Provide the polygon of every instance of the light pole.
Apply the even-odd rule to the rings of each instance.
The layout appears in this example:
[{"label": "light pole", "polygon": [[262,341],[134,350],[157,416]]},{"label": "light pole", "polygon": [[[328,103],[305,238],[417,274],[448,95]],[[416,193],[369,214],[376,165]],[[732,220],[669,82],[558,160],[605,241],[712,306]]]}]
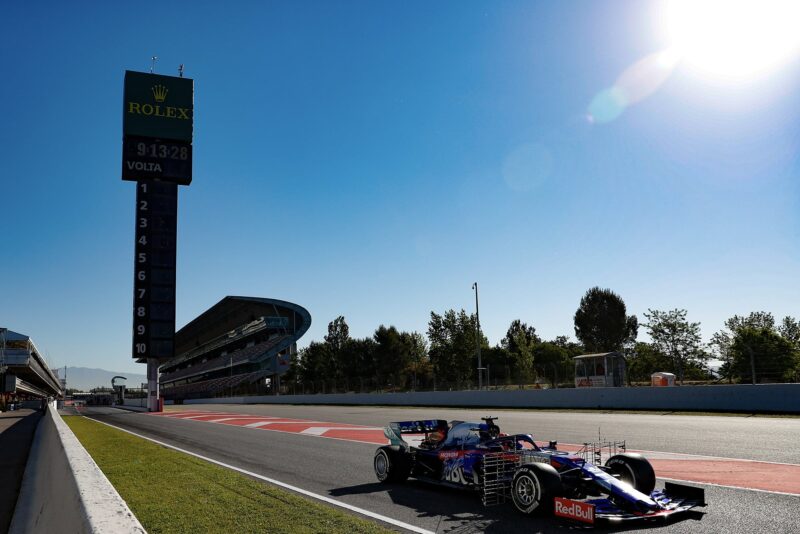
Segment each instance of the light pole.
[{"label": "light pole", "polygon": [[482,371],[481,352],[480,333],[479,310],[478,284],[476,281],[472,286],[475,291],[476,309],[476,342],[477,346],[478,366],[478,372],[479,390],[482,390]]},{"label": "light pole", "polygon": [[232,353],[230,356],[229,374],[230,386],[229,395],[232,399],[232,391],[233,387],[232,380]]}]

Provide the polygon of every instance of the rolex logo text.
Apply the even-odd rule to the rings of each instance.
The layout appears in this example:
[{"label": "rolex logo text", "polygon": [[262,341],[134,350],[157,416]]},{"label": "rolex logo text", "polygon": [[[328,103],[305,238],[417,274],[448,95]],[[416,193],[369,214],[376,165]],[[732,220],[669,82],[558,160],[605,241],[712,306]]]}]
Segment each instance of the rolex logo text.
[{"label": "rolex logo text", "polygon": [[143,104],[135,102],[128,102],[128,113],[133,114],[149,116],[187,120],[191,120],[191,110],[187,108],[167,106],[162,106],[158,104],[152,105],[148,103]]}]

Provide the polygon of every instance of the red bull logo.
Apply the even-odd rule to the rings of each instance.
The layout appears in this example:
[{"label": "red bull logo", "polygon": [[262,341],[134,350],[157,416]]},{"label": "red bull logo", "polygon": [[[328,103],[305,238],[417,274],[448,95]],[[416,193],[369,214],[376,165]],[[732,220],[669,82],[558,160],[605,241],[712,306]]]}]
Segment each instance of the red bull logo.
[{"label": "red bull logo", "polygon": [[595,523],[595,506],[591,504],[558,497],[555,497],[555,515],[561,517],[591,524]]}]

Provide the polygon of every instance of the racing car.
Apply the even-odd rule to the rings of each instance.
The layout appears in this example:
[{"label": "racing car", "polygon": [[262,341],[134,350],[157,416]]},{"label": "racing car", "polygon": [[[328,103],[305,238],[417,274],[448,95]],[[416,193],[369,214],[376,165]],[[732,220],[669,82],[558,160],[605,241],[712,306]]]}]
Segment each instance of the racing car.
[{"label": "racing car", "polygon": [[[554,440],[543,446],[538,445],[530,434],[503,434],[495,422],[497,417],[485,417],[479,422],[432,420],[393,422],[383,431],[391,444],[376,449],[373,463],[376,476],[381,483],[401,482],[410,477],[435,484],[480,492],[484,506],[497,505],[509,501],[523,514],[548,513],[570,520],[593,524],[597,521],[622,521],[664,518],[705,505],[704,489],[667,481],[663,489],[655,489],[656,479],[652,465],[640,454],[626,452],[625,442],[588,442],[576,453],[559,451]],[[604,454],[609,456],[603,465],[602,458]]]}]

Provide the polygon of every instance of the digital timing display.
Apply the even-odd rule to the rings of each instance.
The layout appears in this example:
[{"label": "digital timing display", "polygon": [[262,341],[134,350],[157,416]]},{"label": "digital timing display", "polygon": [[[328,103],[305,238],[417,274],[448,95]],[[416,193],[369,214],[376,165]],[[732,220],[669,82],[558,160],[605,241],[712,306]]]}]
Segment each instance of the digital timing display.
[{"label": "digital timing display", "polygon": [[157,139],[133,136],[128,136],[124,139],[123,148],[123,164],[122,175],[123,179],[137,181],[146,179],[172,182],[182,185],[190,185],[192,175],[192,147],[190,143],[179,141]]}]

